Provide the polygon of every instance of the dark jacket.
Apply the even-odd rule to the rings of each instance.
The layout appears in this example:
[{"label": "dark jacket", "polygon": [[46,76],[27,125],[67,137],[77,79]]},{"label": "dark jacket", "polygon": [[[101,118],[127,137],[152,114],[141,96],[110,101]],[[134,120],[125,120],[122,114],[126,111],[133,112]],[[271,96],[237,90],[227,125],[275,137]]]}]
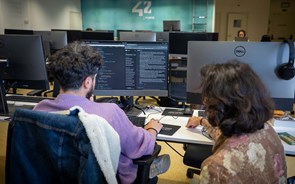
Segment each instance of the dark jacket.
[{"label": "dark jacket", "polygon": [[49,183],[106,183],[105,179],[96,160],[84,128],[76,114],[66,115],[35,111],[21,109],[17,109],[9,125],[7,144],[6,169],[6,183],[40,183],[44,184]]}]

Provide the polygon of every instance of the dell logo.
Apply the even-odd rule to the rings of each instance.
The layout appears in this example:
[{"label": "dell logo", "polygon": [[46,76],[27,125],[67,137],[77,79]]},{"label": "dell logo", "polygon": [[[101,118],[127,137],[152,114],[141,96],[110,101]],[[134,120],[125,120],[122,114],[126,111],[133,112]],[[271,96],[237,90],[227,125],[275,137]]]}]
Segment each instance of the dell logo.
[{"label": "dell logo", "polygon": [[241,57],[245,55],[246,53],[246,49],[242,46],[238,46],[234,49],[234,53],[237,57]]}]

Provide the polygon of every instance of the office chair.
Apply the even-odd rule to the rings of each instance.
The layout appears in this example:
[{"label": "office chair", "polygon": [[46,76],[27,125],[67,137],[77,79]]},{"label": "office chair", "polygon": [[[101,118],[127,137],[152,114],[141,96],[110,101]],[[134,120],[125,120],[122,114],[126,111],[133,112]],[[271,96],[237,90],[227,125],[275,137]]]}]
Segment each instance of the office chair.
[{"label": "office chair", "polygon": [[[77,114],[66,115],[22,109],[17,109],[14,114],[8,128],[6,160],[6,183],[107,183],[107,178],[103,173],[101,167],[98,163],[83,125],[80,120]],[[139,167],[136,180],[142,183],[150,183],[158,178],[149,179],[149,167],[155,157],[159,154],[161,147],[157,145],[154,152],[151,156],[145,156],[134,161],[134,163],[138,163]]]},{"label": "office chair", "polygon": [[203,161],[211,155],[212,155],[212,145],[192,144],[185,144],[184,147],[185,153],[183,159],[183,163],[188,166],[192,167],[194,168],[188,168],[186,175],[189,178],[193,178],[194,173],[199,175],[201,171],[201,165]]}]

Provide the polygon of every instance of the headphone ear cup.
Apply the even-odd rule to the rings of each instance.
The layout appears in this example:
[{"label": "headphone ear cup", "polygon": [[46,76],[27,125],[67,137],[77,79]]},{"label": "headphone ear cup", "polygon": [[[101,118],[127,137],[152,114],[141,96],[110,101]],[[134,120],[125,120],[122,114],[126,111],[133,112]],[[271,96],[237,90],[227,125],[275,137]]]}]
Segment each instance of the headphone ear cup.
[{"label": "headphone ear cup", "polygon": [[291,65],[291,67],[289,63],[284,63],[286,64],[282,64],[281,67],[280,65],[277,71],[277,73],[279,77],[280,78],[285,80],[289,80],[293,78],[294,78],[295,74],[295,70],[294,66]]},{"label": "headphone ear cup", "polygon": [[295,53],[294,46],[294,42],[291,40],[287,40],[289,39],[283,41],[285,42],[283,43],[287,43],[289,48],[289,59],[288,63],[283,64],[279,66],[278,67],[276,71],[278,77],[284,80],[289,80],[293,78],[294,78],[295,74],[294,61],[294,51]]}]

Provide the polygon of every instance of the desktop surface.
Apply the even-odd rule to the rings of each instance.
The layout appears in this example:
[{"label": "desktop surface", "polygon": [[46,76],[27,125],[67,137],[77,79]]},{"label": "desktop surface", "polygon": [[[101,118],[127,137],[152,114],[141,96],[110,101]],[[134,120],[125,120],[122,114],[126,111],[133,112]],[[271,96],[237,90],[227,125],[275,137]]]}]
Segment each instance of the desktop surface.
[{"label": "desktop surface", "polygon": [[[189,117],[185,117],[181,116],[182,117],[170,116],[162,116],[162,113],[165,109],[165,107],[156,107],[153,109],[149,109],[145,111],[146,115],[140,113],[140,116],[146,116],[146,122],[153,118],[155,119],[159,119],[162,124],[175,125],[181,127],[172,135],[168,135],[158,134],[157,139],[159,141],[164,141],[180,143],[200,144],[213,145],[214,141],[202,135],[202,125],[195,128],[187,128],[186,125]],[[274,128],[276,132],[288,132],[290,135],[295,136],[295,121],[284,121],[275,119],[274,124]],[[284,147],[285,153],[288,155],[295,156],[295,145],[290,145],[282,140],[282,143]],[[193,116],[204,116],[204,110],[194,110]]]},{"label": "desktop surface", "polygon": [[[150,121],[152,118],[161,120],[160,121],[160,123],[167,125],[180,126],[178,130],[172,135],[170,135],[158,134],[157,139],[159,141],[164,141],[181,143],[202,144],[213,145],[214,143],[212,140],[202,135],[202,128],[203,127],[199,126],[195,128],[187,128],[186,126],[189,116],[163,116],[162,113],[165,109],[165,107],[154,107],[156,108],[149,109],[145,111],[146,115],[145,116],[142,112],[139,116],[143,116],[147,117],[146,122]],[[194,109],[193,115],[196,116],[198,115],[198,111]],[[182,111],[184,110],[182,109],[178,109]]]}]

